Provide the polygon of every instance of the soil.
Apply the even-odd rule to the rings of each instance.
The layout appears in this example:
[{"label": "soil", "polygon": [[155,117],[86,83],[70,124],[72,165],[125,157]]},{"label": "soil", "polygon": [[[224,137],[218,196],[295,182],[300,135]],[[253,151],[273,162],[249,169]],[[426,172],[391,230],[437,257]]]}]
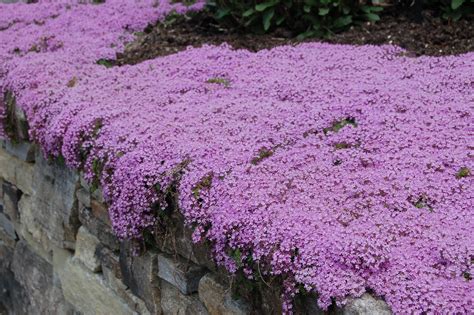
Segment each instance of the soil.
[{"label": "soil", "polygon": [[[367,44],[393,44],[405,48],[410,56],[430,55],[435,56],[460,54],[474,50],[474,18],[467,19],[451,23],[436,16],[430,11],[423,11],[423,19],[422,23],[416,23],[405,14],[397,9],[387,9],[379,22],[373,23],[368,22],[353,26],[347,31],[333,35],[327,39],[307,39],[303,42],[315,42],[319,41],[335,43],[360,45]],[[133,64],[160,56],[172,54],[185,49],[189,46],[199,47],[205,44],[218,45],[225,42],[237,49],[243,48],[252,51],[256,51],[286,44],[294,45],[300,43],[291,32],[279,29],[270,34],[262,35],[244,33],[221,27],[205,11],[188,16],[175,16],[162,23],[147,27],[144,32],[137,34],[137,40],[129,44],[123,54],[118,54],[114,65]]]}]

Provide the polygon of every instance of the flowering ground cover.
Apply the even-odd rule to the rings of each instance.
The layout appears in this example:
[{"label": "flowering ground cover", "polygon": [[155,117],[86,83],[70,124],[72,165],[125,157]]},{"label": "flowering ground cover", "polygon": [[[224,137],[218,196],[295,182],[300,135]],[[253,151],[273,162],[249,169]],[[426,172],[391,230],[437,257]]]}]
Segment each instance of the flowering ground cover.
[{"label": "flowering ground cover", "polygon": [[[317,291],[322,308],[370,290],[383,297],[396,313],[472,313],[474,242],[473,182],[474,158],[474,52],[456,56],[408,58],[395,46],[350,46],[323,44],[305,44],[295,47],[285,46],[253,53],[245,50],[233,50],[227,46],[207,46],[148,61],[132,66],[108,67],[108,62],[139,29],[171,12],[200,9],[202,2],[189,7],[164,1],[119,1],[98,4],[62,3],[43,1],[37,4],[0,5],[0,90],[12,92],[28,118],[31,138],[39,143],[48,156],[63,157],[69,166],[84,170],[89,180],[102,184],[116,233],[123,238],[139,238],[145,229],[152,229],[166,204],[166,195],[175,188],[179,194],[179,206],[189,225],[195,229],[194,241],[210,241],[216,261],[232,272],[241,269],[252,279],[256,264],[263,274],[284,278],[286,311],[291,312],[291,300],[298,290]],[[5,117],[7,104],[1,105]]]}]

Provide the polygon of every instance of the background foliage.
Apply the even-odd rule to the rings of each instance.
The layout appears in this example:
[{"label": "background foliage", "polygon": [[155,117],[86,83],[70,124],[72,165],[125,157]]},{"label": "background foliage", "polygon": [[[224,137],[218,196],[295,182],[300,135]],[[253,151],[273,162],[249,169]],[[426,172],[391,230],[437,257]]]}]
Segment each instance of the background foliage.
[{"label": "background foliage", "polygon": [[[352,24],[367,21],[375,22],[381,19],[379,15],[383,7],[377,4],[385,1],[374,0],[364,3],[360,1],[348,0],[300,0],[294,1],[286,0],[211,0],[208,3],[218,21],[229,26],[247,29],[258,33],[262,33],[274,30],[279,27],[290,30],[302,38],[314,36],[323,37],[345,29]],[[463,17],[471,16],[474,12],[474,0],[425,0],[422,8],[429,8],[441,13],[442,17],[450,21],[455,21]],[[408,10],[414,10],[422,6],[413,6],[413,1],[407,0],[398,1],[404,3]]]}]

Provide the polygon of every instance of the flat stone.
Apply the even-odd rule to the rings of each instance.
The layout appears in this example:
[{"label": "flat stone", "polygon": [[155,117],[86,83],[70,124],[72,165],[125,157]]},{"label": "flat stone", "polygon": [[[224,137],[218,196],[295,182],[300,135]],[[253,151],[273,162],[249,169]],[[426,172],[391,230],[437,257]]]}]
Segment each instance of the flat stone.
[{"label": "flat stone", "polygon": [[19,217],[18,207],[18,203],[23,193],[15,186],[8,182],[3,181],[2,187],[3,195],[3,211],[8,218],[9,219],[14,222],[18,221]]},{"label": "flat stone", "polygon": [[35,161],[35,153],[36,149],[35,145],[31,144],[31,143],[26,141],[16,142],[6,141],[5,146],[6,151],[13,156],[25,162],[26,162],[30,163]]},{"label": "flat stone", "polygon": [[9,91],[5,91],[3,99],[4,103],[6,106],[7,114],[10,118],[7,124],[13,127],[10,136],[14,138],[17,141],[24,140],[28,140],[29,136],[28,135],[28,129],[29,129],[27,120],[25,112],[16,104],[16,99],[14,93]]},{"label": "flat stone", "polygon": [[108,315],[112,314],[117,315],[134,314],[133,310],[108,286],[104,278],[99,274],[90,272],[79,260],[68,255],[66,251],[58,249],[54,253],[54,267],[58,274],[63,290],[64,297],[76,310],[85,315]]},{"label": "flat stone", "polygon": [[90,193],[83,188],[77,189],[76,196],[80,204],[81,205],[85,207],[90,208],[91,199],[90,197]]},{"label": "flat stone", "polygon": [[160,280],[161,294],[161,301],[162,311],[163,315],[205,315],[209,314],[202,302],[198,298],[197,294],[189,295],[185,295],[180,292],[176,287],[164,280]]},{"label": "flat stone", "polygon": [[166,237],[161,237],[156,239],[160,250],[173,256],[177,254],[188,260],[194,262],[195,264],[204,266],[210,270],[217,271],[216,266],[210,254],[210,249],[204,244],[194,244],[192,241],[192,229],[186,228],[183,215],[178,211],[174,211],[171,215],[171,220],[172,224],[167,225],[167,232]]},{"label": "flat stone", "polygon": [[124,279],[123,278],[121,270],[119,254],[114,252],[102,244],[98,244],[100,245],[96,249],[95,256],[100,260],[102,270],[106,269],[113,273],[114,277],[120,280]]},{"label": "flat stone", "polygon": [[[17,238],[18,240],[16,233],[14,238],[9,234],[1,227],[0,228],[0,244],[1,244],[10,248],[14,248],[16,244]],[[0,254],[0,256],[3,260],[3,258]]]},{"label": "flat stone", "polygon": [[4,199],[3,186],[4,181],[3,178],[0,177],[0,212],[3,212],[4,201],[2,200]]},{"label": "flat stone", "polygon": [[0,227],[7,236],[14,240],[18,239],[17,238],[16,231],[13,223],[8,219],[4,213],[0,212]]},{"label": "flat stone", "polygon": [[27,297],[26,306],[29,314],[58,314],[63,313],[65,309],[65,305],[60,284],[54,280],[53,266],[46,261],[41,257],[33,252],[29,245],[24,241],[19,241],[15,249],[12,265],[12,270],[15,276],[15,280],[21,285]]},{"label": "flat stone", "polygon": [[38,210],[33,203],[33,198],[28,195],[23,195],[18,204],[18,209],[20,216],[20,222],[17,231],[21,237],[27,241],[37,254],[47,261],[51,261],[50,252],[52,249],[53,244],[46,231],[42,226],[41,223],[36,220]]},{"label": "flat stone", "polygon": [[162,279],[167,281],[179,289],[182,294],[187,294],[198,292],[199,282],[202,277],[206,273],[206,269],[191,262],[187,262],[178,258],[174,259],[161,253],[158,257],[158,276]]},{"label": "flat stone", "polygon": [[81,171],[80,176],[80,183],[83,188],[92,195],[91,196],[91,197],[101,203],[105,202],[104,201],[103,197],[103,193],[101,187],[99,187],[93,191],[91,191],[91,186],[89,182],[84,178],[84,175]]},{"label": "flat stone", "polygon": [[87,227],[90,233],[94,235],[99,239],[102,244],[106,246],[110,249],[114,251],[119,250],[120,245],[117,239],[110,226],[104,222],[98,217],[94,214],[97,214],[97,211],[94,213],[91,208],[79,205],[79,219],[82,224]]},{"label": "flat stone", "polygon": [[202,277],[199,283],[199,297],[211,315],[219,315],[223,314],[234,315],[239,315],[250,314],[250,307],[241,301],[236,300],[231,297],[230,290],[220,283],[216,278],[216,277],[209,273]]},{"label": "flat stone", "polygon": [[101,242],[93,235],[83,226],[80,226],[76,239],[75,253],[75,257],[83,263],[87,268],[93,272],[99,272],[101,269],[101,263],[99,259],[96,255],[96,251]]},{"label": "flat stone", "polygon": [[31,197],[35,208],[41,210],[35,212],[35,220],[41,227],[51,240],[58,246],[72,247],[80,224],[78,216],[77,201],[75,194],[76,190],[79,186],[79,177],[75,172],[68,169],[63,165],[46,161],[38,152],[36,159],[33,176],[33,183],[35,191]]},{"label": "flat stone", "polygon": [[159,280],[157,276],[158,271],[157,254],[152,251],[148,251],[139,257],[131,253],[130,242],[124,242],[121,244],[120,257],[120,265],[124,283],[128,286],[132,293],[136,295],[146,302],[147,307],[151,313],[157,313],[160,308],[160,295]]},{"label": "flat stone", "polygon": [[4,149],[0,147],[0,177],[6,181],[14,184],[25,194],[33,195],[34,191],[33,178],[34,164],[24,162],[17,158],[12,156]]},{"label": "flat stone", "polygon": [[7,314],[27,314],[29,302],[28,298],[24,289],[16,279],[14,274],[11,270],[11,266],[13,258],[14,248],[9,246],[6,246],[0,242],[0,292],[0,305],[2,305]]},{"label": "flat stone", "polygon": [[346,315],[391,315],[392,313],[389,306],[381,299],[376,299],[371,294],[365,293],[359,298],[354,299],[349,302],[343,309],[343,314]]},{"label": "flat stone", "polygon": [[105,224],[110,227],[112,227],[108,211],[108,208],[102,203],[94,199],[92,199],[90,203],[93,216],[98,219]]},{"label": "flat stone", "polygon": [[[114,272],[106,267],[104,267],[103,272],[104,278],[110,288],[121,298],[137,313],[143,315],[150,315],[152,314],[148,309],[144,301],[139,298],[131,292],[131,291],[123,282],[116,278]],[[153,314],[158,314],[162,313],[160,308]]]}]

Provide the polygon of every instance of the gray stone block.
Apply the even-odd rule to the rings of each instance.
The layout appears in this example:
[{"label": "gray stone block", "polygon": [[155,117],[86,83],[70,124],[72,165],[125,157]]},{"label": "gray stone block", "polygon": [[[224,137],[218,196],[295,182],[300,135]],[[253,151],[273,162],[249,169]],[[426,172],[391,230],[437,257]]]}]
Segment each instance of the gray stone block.
[{"label": "gray stone block", "polygon": [[120,245],[116,237],[111,228],[107,223],[102,221],[103,216],[98,215],[97,207],[95,212],[90,208],[80,205],[79,206],[79,219],[82,224],[87,227],[90,233],[96,236],[100,241],[103,245],[114,251],[119,250]]},{"label": "gray stone block", "polygon": [[68,169],[64,166],[57,163],[46,161],[38,152],[36,159],[33,176],[33,184],[35,191],[32,195],[32,203],[37,210],[35,213],[35,220],[51,240],[58,246],[62,247],[73,248],[73,244],[80,224],[78,216],[77,201],[75,194],[76,190],[79,186],[79,178],[76,172]]},{"label": "gray stone block", "polygon": [[90,234],[84,226],[80,226],[76,239],[75,253],[75,257],[83,263],[90,271],[95,272],[99,272],[101,269],[101,263],[99,259],[96,254],[97,249],[101,243],[94,235]]},{"label": "gray stone block", "polygon": [[175,286],[182,294],[189,294],[198,292],[199,282],[206,272],[206,269],[191,262],[187,262],[177,257],[172,258],[161,253],[158,257],[158,275],[161,279],[165,280]]},{"label": "gray stone block", "polygon": [[133,311],[126,302],[117,295],[107,284],[101,274],[91,272],[76,259],[69,256],[63,251],[59,250],[54,256],[54,266],[57,271],[62,286],[65,299],[77,310],[85,315],[108,315],[112,314],[117,315],[124,315],[133,314]]},{"label": "gray stone block", "polygon": [[80,204],[81,205],[85,207],[90,208],[91,205],[90,204],[91,202],[90,193],[83,188],[77,189],[76,196]]},{"label": "gray stone block", "polygon": [[33,164],[24,162],[16,158],[11,155],[4,149],[0,147],[0,177],[6,181],[12,183],[17,187],[25,194],[31,195],[35,192],[33,181],[33,174],[34,168]]},{"label": "gray stone block", "polygon": [[177,254],[188,260],[192,261],[196,264],[204,266],[210,270],[215,271],[217,270],[216,266],[210,254],[210,250],[206,244],[194,244],[192,241],[192,230],[185,226],[183,215],[178,211],[174,211],[171,215],[170,220],[171,224],[167,224],[166,230],[166,234],[167,235],[155,238],[160,250],[173,256]]},{"label": "gray stone block", "polygon": [[120,280],[116,278],[113,271],[105,267],[104,266],[103,271],[104,278],[110,288],[128,305],[137,313],[141,315],[161,314],[161,308],[158,308],[153,314],[149,311],[144,301],[142,300],[132,293],[130,289]]},{"label": "gray stone block", "polygon": [[14,225],[5,215],[4,213],[0,212],[0,227],[5,234],[10,238],[16,241],[17,237]]},{"label": "gray stone block", "polygon": [[24,289],[21,285],[15,278],[15,276],[11,269],[11,264],[12,264],[14,248],[9,246],[6,246],[0,242],[0,305],[2,305],[6,314],[27,314],[29,302],[28,298]]},{"label": "gray stone block", "polygon": [[106,269],[113,273],[114,277],[118,279],[123,279],[120,262],[119,254],[111,250],[107,247],[100,243],[96,250],[95,254],[101,263],[101,267],[103,270]]},{"label": "gray stone block", "polygon": [[161,301],[162,311],[163,315],[177,315],[175,314],[184,315],[205,315],[209,314],[202,302],[198,298],[197,294],[189,295],[185,295],[180,292],[176,287],[164,280],[160,280],[161,294]]},{"label": "gray stone block", "polygon": [[3,211],[8,218],[13,222],[17,222],[19,218],[18,203],[23,193],[15,186],[10,183],[3,181],[2,189],[3,191]]},{"label": "gray stone block", "polygon": [[199,297],[206,307],[210,315],[218,315],[222,314],[235,315],[240,315],[251,314],[251,309],[248,305],[241,301],[236,300],[231,297],[230,288],[227,288],[216,279],[212,274],[208,274],[201,278],[199,285]]},{"label": "gray stone block", "polygon": [[25,162],[29,162],[30,163],[35,161],[35,149],[36,151],[35,145],[30,143],[30,142],[25,141],[15,142],[7,141],[5,144],[5,148],[8,153],[17,158]]},{"label": "gray stone block", "polygon": [[374,298],[371,294],[366,293],[359,298],[352,299],[343,309],[343,314],[346,315],[391,315],[392,313],[389,307],[384,300]]},{"label": "gray stone block", "polygon": [[62,291],[59,283],[55,281],[53,271],[53,266],[36,254],[34,252],[25,241],[19,241],[15,249],[12,265],[12,270],[15,276],[15,280],[20,284],[28,298],[24,302],[26,306],[28,314],[57,314],[64,313],[65,307],[64,299],[62,295]]},{"label": "gray stone block", "polygon": [[133,255],[130,244],[130,242],[124,242],[121,244],[120,257],[120,265],[124,283],[128,286],[132,293],[136,295],[146,302],[147,307],[151,313],[155,313],[159,312],[160,306],[160,295],[159,280],[157,276],[158,271],[157,254],[152,251],[147,252],[141,256]]}]

